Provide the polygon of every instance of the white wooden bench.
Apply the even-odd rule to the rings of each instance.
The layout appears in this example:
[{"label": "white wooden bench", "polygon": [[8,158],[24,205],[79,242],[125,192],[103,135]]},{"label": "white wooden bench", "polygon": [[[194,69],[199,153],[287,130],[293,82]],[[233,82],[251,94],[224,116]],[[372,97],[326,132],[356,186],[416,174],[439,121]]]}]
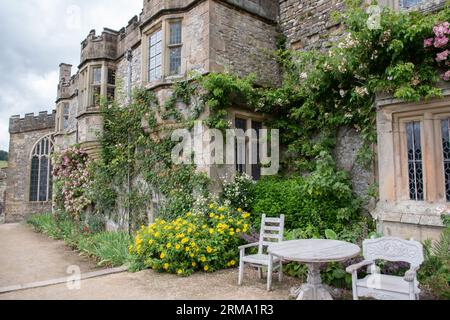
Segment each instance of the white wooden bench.
[{"label": "white wooden bench", "polygon": [[[346,271],[352,274],[353,300],[357,300],[361,297],[370,297],[382,300],[414,300],[419,299],[420,290],[418,284],[416,273],[420,266],[424,260],[422,244],[416,241],[403,239],[394,237],[384,237],[382,238],[366,240],[363,243],[363,255],[365,260],[357,264],[348,267]],[[375,260],[384,260],[394,262],[406,262],[410,264],[410,268],[406,273],[404,277],[394,276],[381,274],[375,264]],[[362,279],[357,279],[357,271],[364,267],[368,267],[370,274]]]}]

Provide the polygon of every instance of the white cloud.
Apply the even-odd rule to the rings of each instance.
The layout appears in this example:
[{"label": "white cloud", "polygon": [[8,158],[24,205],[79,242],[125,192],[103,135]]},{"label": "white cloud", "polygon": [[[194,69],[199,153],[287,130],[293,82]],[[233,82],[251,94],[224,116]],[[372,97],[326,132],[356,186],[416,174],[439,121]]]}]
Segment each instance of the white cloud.
[{"label": "white cloud", "polygon": [[18,1],[0,0],[1,11],[0,16],[4,32],[0,33],[0,40],[3,45],[0,55],[0,149],[8,150],[9,138],[8,129],[10,116],[17,114],[23,115],[29,113],[53,109],[56,96],[58,64],[62,62],[70,63],[76,66],[79,62],[80,43],[86,36],[91,29],[97,29],[98,34],[105,27],[117,30],[126,25],[133,16],[139,14],[142,9],[142,0],[116,0],[112,1],[102,0],[91,1],[87,0],[22,0]]}]

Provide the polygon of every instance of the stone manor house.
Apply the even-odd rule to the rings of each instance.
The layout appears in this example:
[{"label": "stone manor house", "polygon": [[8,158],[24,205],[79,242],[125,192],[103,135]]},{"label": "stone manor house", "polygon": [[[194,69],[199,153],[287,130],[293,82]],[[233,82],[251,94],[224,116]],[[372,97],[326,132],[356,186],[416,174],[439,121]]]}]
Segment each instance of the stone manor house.
[{"label": "stone manor house", "polygon": [[[330,13],[343,8],[342,0],[144,0],[142,12],[130,20],[127,26],[118,31],[105,28],[101,34],[91,31],[81,45],[80,64],[75,67],[61,62],[57,89],[56,110],[52,113],[26,114],[24,118],[15,115],[10,118],[10,149],[6,183],[5,216],[7,222],[20,221],[30,214],[51,211],[52,185],[50,153],[78,143],[93,156],[98,150],[98,135],[102,129],[102,120],[99,110],[99,96],[113,97],[123,104],[127,103],[133,87],[144,87],[155,92],[161,104],[170,96],[172,83],[187,78],[188,72],[195,71],[202,74],[229,70],[243,76],[255,72],[261,85],[274,86],[280,81],[280,69],[267,52],[275,50],[278,36],[285,35],[290,48],[297,50],[326,49],[328,44],[322,34],[339,33],[341,27],[330,20]],[[450,201],[450,89],[445,89],[444,98],[425,104],[409,104],[382,96],[377,99],[379,143],[378,148],[378,160],[370,171],[360,167],[355,161],[357,152],[362,143],[356,131],[351,128],[341,128],[335,152],[339,168],[350,172],[356,193],[363,195],[372,183],[378,182],[380,189],[378,203],[372,205],[371,211],[385,234],[414,238],[419,240],[438,237],[442,225],[436,207]],[[413,0],[381,0],[380,4],[399,10],[439,10],[445,1]],[[253,128],[261,125],[261,116],[245,110],[231,108],[229,112],[230,121],[238,128]],[[235,169],[254,175],[251,164]],[[206,169],[213,178],[214,171]]]}]

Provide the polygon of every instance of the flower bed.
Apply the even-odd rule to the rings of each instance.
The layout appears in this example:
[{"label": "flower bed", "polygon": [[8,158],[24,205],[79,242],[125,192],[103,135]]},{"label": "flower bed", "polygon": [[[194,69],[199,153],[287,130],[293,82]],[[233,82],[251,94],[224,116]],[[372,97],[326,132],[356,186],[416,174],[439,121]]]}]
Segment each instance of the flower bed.
[{"label": "flower bed", "polygon": [[125,265],[128,261],[129,256],[127,250],[131,240],[130,236],[125,232],[100,232],[93,230],[89,227],[73,221],[66,216],[57,216],[50,213],[31,216],[27,221],[33,228],[37,232],[43,233],[56,240],[62,240],[70,247],[87,256],[94,258],[97,262],[98,266],[102,267],[109,266],[115,267]]},{"label": "flower bed", "polygon": [[196,271],[213,272],[218,270],[236,266],[238,262],[238,247],[242,242],[241,236],[249,231],[250,224],[249,220],[250,214],[240,209],[236,210],[212,204],[208,207],[207,214],[190,213],[171,221],[159,220],[147,227],[143,226],[136,236],[134,244],[129,249],[133,259],[131,270],[135,271],[146,268],[150,268],[162,272],[167,272],[184,276],[189,275]]}]

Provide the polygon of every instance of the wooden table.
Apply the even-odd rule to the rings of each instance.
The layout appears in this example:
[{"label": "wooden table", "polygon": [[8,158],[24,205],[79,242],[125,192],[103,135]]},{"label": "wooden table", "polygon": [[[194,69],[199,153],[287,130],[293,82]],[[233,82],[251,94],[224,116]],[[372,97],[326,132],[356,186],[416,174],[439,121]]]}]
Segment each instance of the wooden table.
[{"label": "wooden table", "polygon": [[272,257],[275,256],[287,261],[293,261],[306,264],[308,267],[308,274],[307,283],[297,290],[298,296],[297,300],[333,300],[330,294],[322,285],[320,273],[320,265],[325,263],[334,262],[342,262],[357,256],[360,254],[361,250],[357,245],[350,243],[341,241],[320,239],[311,239],[307,240],[297,240],[280,242],[269,246],[268,250],[269,256],[268,289],[271,288]]}]

